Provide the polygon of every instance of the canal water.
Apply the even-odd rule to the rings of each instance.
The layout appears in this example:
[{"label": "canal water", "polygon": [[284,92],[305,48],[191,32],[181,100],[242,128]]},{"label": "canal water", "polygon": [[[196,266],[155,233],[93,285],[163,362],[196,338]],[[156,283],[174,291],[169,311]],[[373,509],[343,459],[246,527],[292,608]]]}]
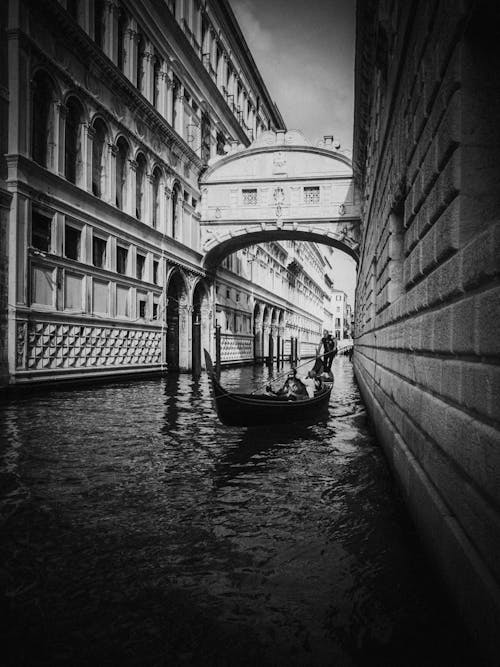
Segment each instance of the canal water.
[{"label": "canal water", "polygon": [[[50,391],[8,401],[1,409],[0,475],[2,535],[0,573],[4,665],[211,665],[454,666],[480,664],[426,561],[371,431],[348,359],[341,357],[334,361],[335,383],[327,421],[308,428],[293,426],[254,429],[226,428],[216,420],[206,376],[196,380],[187,375],[89,388]],[[250,367],[223,371],[222,380],[227,387],[248,389],[267,379],[267,369]]]}]

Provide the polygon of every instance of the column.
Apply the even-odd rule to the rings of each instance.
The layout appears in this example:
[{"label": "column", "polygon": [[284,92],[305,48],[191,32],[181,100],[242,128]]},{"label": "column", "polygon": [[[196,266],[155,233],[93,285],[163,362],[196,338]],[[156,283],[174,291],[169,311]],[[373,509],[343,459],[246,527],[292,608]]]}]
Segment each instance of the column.
[{"label": "column", "polygon": [[162,181],[160,181],[159,190],[158,197],[159,195],[159,207],[157,223],[157,228],[161,233],[166,234],[166,223],[167,205],[166,188],[162,187]]},{"label": "column", "polygon": [[168,123],[172,126],[174,98],[173,97],[173,83],[172,72],[170,68],[167,68],[166,89],[166,106],[165,117]]},{"label": "column", "polygon": [[107,163],[108,171],[108,177],[106,180],[107,188],[105,197],[109,204],[115,205],[116,201],[116,162],[117,148],[115,144],[108,143],[107,147],[108,151]]},{"label": "column", "polygon": [[138,34],[136,28],[136,24],[135,20],[131,19],[129,24],[129,28],[126,30],[124,38],[124,45],[125,55],[124,72],[125,76],[134,84],[136,83],[136,76],[137,42]]},{"label": "column", "polygon": [[143,72],[142,93],[152,104],[153,98],[154,74],[153,60],[154,52],[152,44],[147,41],[143,58]]},{"label": "column", "polygon": [[130,214],[131,216],[135,217],[136,213],[136,179],[137,161],[128,159],[129,167],[127,177],[127,187],[125,188],[127,192],[126,201],[124,203],[123,210]]},{"label": "column", "polygon": [[157,109],[164,118],[168,120],[167,116],[168,114],[168,92],[167,94],[168,86],[168,74],[167,69],[163,60],[159,71],[158,90],[158,96]]},{"label": "column", "polygon": [[153,183],[154,179],[152,174],[146,174],[144,185],[144,209],[143,222],[148,225],[152,227],[152,204],[152,197]]},{"label": "column", "polygon": [[167,186],[165,186],[164,191],[164,195],[163,202],[164,200],[165,211],[161,221],[161,231],[166,235],[172,235],[172,221],[171,192],[170,188]]},{"label": "column", "polygon": [[178,134],[182,137],[183,136],[184,120],[184,86],[181,85],[177,96],[173,103],[176,105],[176,120],[174,128]]},{"label": "column", "polygon": [[190,369],[190,361],[189,357],[192,319],[192,313],[190,308],[183,298],[181,303],[179,303],[179,370],[184,371]]},{"label": "column", "polygon": [[92,192],[92,175],[93,141],[95,137],[95,131],[92,126],[85,124],[83,126],[83,135],[85,139],[85,143],[82,142],[82,146],[81,150],[83,161],[83,174],[82,185],[85,190]]}]

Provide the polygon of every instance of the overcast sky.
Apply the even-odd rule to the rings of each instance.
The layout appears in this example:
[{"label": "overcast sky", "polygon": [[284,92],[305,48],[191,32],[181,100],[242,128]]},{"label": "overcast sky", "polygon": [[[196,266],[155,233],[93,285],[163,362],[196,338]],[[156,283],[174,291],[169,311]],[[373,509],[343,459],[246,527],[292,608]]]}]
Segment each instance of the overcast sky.
[{"label": "overcast sky", "polygon": [[352,149],[353,87],[355,21],[355,0],[230,0],[231,5],[272,98],[277,104],[289,129],[300,129],[313,143],[325,134],[333,134],[341,143],[343,149]]},{"label": "overcast sky", "polygon": [[[277,103],[288,129],[300,129],[313,144],[322,136],[333,134],[343,148],[352,151],[353,96],[355,21],[355,0],[230,0],[231,5],[272,98]],[[342,251],[334,250],[334,269],[335,287],[347,292],[350,303],[354,306],[355,262]]]}]

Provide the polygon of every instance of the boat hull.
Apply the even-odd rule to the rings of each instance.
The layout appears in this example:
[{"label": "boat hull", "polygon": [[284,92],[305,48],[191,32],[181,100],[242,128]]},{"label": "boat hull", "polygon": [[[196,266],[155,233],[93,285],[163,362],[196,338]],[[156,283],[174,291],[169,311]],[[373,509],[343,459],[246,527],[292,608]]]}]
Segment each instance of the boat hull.
[{"label": "boat hull", "polygon": [[293,401],[266,395],[255,395],[232,393],[223,388],[215,376],[209,355],[206,353],[207,368],[211,381],[215,406],[219,418],[222,423],[233,426],[262,426],[270,424],[287,424],[291,423],[312,424],[327,416],[332,385],[328,384],[321,393],[312,398]]}]

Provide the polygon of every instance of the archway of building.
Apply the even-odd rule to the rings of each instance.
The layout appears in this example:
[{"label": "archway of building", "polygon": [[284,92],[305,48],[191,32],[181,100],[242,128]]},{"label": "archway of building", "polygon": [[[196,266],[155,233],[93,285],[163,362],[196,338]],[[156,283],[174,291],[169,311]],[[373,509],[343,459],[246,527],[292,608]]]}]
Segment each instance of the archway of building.
[{"label": "archway of building", "polygon": [[209,289],[207,284],[201,279],[196,285],[193,291],[192,306],[192,327],[191,360],[193,373],[198,374],[205,365],[204,356],[202,352],[204,348],[210,351],[210,333],[211,327],[210,316]]},{"label": "archway of building", "polygon": [[186,284],[180,272],[175,270],[169,278],[167,290],[167,304],[166,317],[167,323],[166,346],[166,358],[167,366],[169,371],[180,369],[181,346],[182,342],[186,337],[184,333],[186,326],[186,317],[187,293]]},{"label": "archway of building", "polygon": [[347,225],[342,232],[337,236],[319,231],[295,229],[291,228],[262,230],[255,232],[246,232],[220,240],[216,245],[212,245],[205,255],[204,260],[205,268],[213,270],[229,255],[239,250],[256,244],[282,240],[308,241],[333,247],[345,253],[359,263],[359,244],[349,233]]}]

